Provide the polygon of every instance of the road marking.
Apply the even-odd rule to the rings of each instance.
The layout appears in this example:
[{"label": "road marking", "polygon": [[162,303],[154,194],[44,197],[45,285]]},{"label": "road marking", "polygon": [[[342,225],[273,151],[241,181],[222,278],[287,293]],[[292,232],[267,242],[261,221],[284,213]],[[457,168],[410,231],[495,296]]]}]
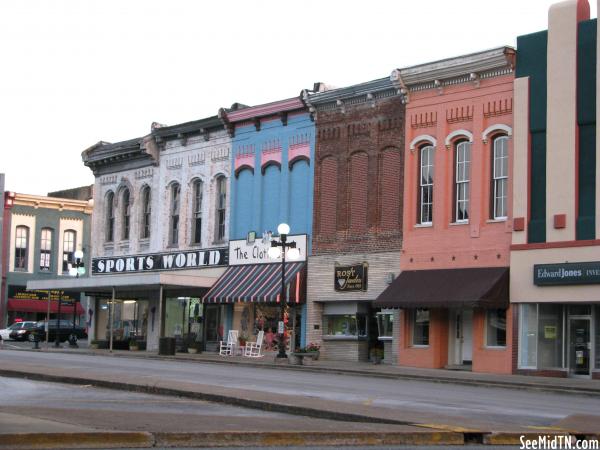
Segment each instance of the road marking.
[{"label": "road marking", "polygon": [[413,426],[435,429],[450,431],[462,433],[467,432],[479,432],[480,430],[461,427],[444,424],[413,424]]}]

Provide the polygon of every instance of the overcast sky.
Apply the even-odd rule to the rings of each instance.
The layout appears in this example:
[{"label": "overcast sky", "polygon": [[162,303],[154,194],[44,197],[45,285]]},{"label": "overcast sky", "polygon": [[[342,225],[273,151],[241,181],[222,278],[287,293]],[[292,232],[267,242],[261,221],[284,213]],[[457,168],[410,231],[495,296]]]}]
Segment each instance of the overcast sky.
[{"label": "overcast sky", "polygon": [[[516,36],[547,28],[547,11],[553,0],[422,0],[418,1],[366,0],[224,0],[220,1],[86,0],[1,0],[0,5],[0,122],[3,136],[0,156],[0,171],[6,174],[6,189],[18,192],[36,194],[93,183],[92,172],[81,163],[81,152],[100,140],[115,142],[148,134],[152,121],[172,125],[216,114],[218,108],[239,102],[251,105],[295,96],[318,80],[340,87],[387,76],[393,69],[505,45],[516,46]],[[592,17],[596,17],[596,0],[592,0]]]}]

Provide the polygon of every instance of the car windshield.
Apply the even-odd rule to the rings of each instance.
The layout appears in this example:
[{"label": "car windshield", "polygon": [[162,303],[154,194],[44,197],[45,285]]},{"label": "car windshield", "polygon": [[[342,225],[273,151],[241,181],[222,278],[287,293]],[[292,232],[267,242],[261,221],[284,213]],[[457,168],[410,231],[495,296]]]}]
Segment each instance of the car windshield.
[{"label": "car windshield", "polygon": [[12,324],[9,328],[11,330],[13,330],[21,328],[22,324],[23,323],[20,322]]}]

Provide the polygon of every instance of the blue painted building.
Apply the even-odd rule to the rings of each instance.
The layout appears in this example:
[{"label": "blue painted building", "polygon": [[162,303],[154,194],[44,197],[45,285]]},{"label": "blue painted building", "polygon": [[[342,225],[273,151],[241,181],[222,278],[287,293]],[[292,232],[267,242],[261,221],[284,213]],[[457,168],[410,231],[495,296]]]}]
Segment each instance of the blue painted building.
[{"label": "blue painted building", "polygon": [[[232,111],[221,110],[220,115],[232,138],[233,152],[230,191],[230,240],[245,239],[250,231],[255,231],[258,240],[267,232],[277,235],[277,225],[283,222],[290,224],[291,235],[307,234],[307,246],[306,253],[310,253],[310,238],[312,227],[315,134],[315,126],[308,111],[299,97],[261,105]],[[239,329],[241,334],[250,338],[260,330],[264,331],[266,337],[271,335],[279,319],[279,307],[276,302],[256,301],[238,298],[227,289],[215,296],[209,295],[210,301],[220,303],[232,303],[225,329]],[[304,264],[290,265],[290,271],[297,270],[296,274],[286,272],[286,281],[289,275],[288,289],[291,293],[287,300],[297,306],[291,309],[288,326],[295,338],[296,345],[304,345],[306,308],[306,269]],[[257,298],[265,298],[260,291],[261,276],[266,277],[269,271],[260,269],[257,276],[255,286]],[[235,280],[237,268],[231,263],[228,279]],[[267,260],[258,263],[266,267],[271,261]],[[269,347],[269,337],[264,344]]]}]

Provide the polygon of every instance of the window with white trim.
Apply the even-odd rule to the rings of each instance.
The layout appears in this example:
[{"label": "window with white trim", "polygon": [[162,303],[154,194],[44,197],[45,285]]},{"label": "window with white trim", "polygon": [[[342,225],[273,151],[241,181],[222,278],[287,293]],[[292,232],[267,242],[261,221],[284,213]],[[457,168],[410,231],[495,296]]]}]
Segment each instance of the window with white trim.
[{"label": "window with white trim", "polygon": [[121,208],[122,220],[122,234],[121,236],[122,240],[128,240],[130,236],[130,211],[131,207],[130,200],[130,193],[129,189],[124,189],[122,196],[122,204]]},{"label": "window with white trim", "polygon": [[462,141],[456,144],[455,149],[455,209],[454,214],[455,222],[467,222],[469,218],[469,205],[470,167],[471,145],[468,141]]},{"label": "window with white trim", "polygon": [[419,181],[419,202],[418,223],[423,224],[431,224],[433,216],[433,194],[434,172],[434,147],[430,145],[427,145],[420,148],[419,153],[420,176]]},{"label": "window with white trim", "polygon": [[508,195],[507,191],[508,187],[508,137],[503,135],[495,138],[493,142],[492,181],[492,192],[493,198],[492,219],[506,219],[507,215]]},{"label": "window with white trim", "polygon": [[423,308],[418,308],[413,310],[411,315],[412,319],[412,345],[417,346],[428,346],[429,344],[430,313],[429,309]]},{"label": "window with white trim", "polygon": [[53,230],[49,228],[44,228],[41,230],[40,243],[40,271],[50,271],[51,265],[52,241]]},{"label": "window with white trim", "polygon": [[216,241],[219,242],[223,241],[225,238],[225,226],[226,210],[226,206],[227,184],[226,186],[227,179],[223,176],[219,176],[216,181],[217,185],[216,215]]},{"label": "window with white trim", "polygon": [[105,238],[106,242],[112,242],[114,239],[114,192],[109,192],[106,196],[106,210],[105,221],[106,219]]},{"label": "window with white trim", "polygon": [[14,266],[15,270],[27,270],[28,256],[29,230],[28,226],[17,226],[15,236],[15,257]]},{"label": "window with white trim", "polygon": [[506,347],[506,309],[490,309],[486,311],[486,347]]},{"label": "window with white trim", "polygon": [[76,246],[76,232],[73,230],[65,230],[63,234],[63,267],[62,269],[63,273],[68,273],[69,268],[69,264],[73,264],[74,260],[74,254]]},{"label": "window with white trim", "polygon": [[170,228],[169,241],[170,245],[177,245],[179,240],[179,221],[180,199],[180,186],[177,182],[171,186]]},{"label": "window with white trim", "polygon": [[146,239],[150,238],[151,214],[151,191],[149,186],[145,186],[142,191],[142,215],[141,238]]},{"label": "window with white trim", "polygon": [[194,180],[193,191],[193,196],[192,233],[192,243],[197,244],[201,244],[202,232],[202,208],[203,188],[203,184],[201,180]]}]

